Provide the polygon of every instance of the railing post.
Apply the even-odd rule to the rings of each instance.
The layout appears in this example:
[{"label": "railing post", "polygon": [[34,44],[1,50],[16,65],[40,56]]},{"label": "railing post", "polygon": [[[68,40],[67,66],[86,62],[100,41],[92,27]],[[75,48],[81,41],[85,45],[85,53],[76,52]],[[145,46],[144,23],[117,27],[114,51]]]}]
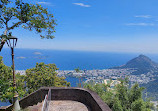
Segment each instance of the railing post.
[{"label": "railing post", "polygon": [[51,89],[49,87],[49,90],[45,97],[42,107],[42,111],[48,111],[49,105],[50,100],[51,102]]}]

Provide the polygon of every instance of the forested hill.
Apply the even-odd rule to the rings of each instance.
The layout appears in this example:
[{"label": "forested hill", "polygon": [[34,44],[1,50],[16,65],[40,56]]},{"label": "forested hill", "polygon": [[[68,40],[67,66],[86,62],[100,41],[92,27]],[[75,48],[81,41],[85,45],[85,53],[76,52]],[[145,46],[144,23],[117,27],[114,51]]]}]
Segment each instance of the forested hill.
[{"label": "forested hill", "polygon": [[154,78],[157,79],[146,84],[143,84],[139,85],[145,87],[147,92],[148,92],[148,95],[147,96],[152,98],[150,99],[157,100],[158,100],[158,78]]},{"label": "forested hill", "polygon": [[132,68],[137,70],[131,74],[144,74],[150,72],[157,72],[158,70],[158,64],[154,62],[148,57],[144,55],[139,55],[139,56],[129,61],[124,65],[116,67],[111,68],[114,69],[119,69]]}]

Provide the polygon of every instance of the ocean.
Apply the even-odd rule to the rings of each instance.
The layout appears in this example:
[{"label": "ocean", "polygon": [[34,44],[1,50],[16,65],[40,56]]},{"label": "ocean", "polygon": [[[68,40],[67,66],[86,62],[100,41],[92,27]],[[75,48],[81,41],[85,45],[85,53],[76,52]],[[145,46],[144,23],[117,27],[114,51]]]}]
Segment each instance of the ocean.
[{"label": "ocean", "polygon": [[[49,50],[29,49],[19,49],[15,48],[15,69],[18,70],[24,70],[35,67],[36,63],[44,62],[45,64],[54,63],[56,64],[57,68],[59,68],[59,70],[73,70],[76,68],[78,68],[82,70],[87,69],[85,70],[101,69],[105,69],[125,64],[128,61],[135,57],[139,56],[139,53],[124,53],[104,52],[97,52],[79,51],[75,51],[55,50]],[[8,48],[4,48],[3,48],[1,53],[0,51],[0,56],[3,56],[3,60],[4,62],[7,66],[11,66],[11,50]],[[70,77],[65,79],[69,82],[70,82],[72,87],[76,87],[79,82],[78,78],[72,78]],[[144,54],[149,57],[154,61],[158,63],[158,54]],[[10,104],[8,103],[0,102],[0,106],[4,106]]]},{"label": "ocean", "polygon": [[[111,67],[118,66],[124,64],[129,60],[139,55],[140,54],[134,53],[122,53],[104,52],[95,52],[77,51],[51,50],[45,50],[27,49],[16,49],[15,47],[15,69],[18,70],[24,70],[35,67],[36,63],[39,62],[37,63],[43,62],[47,64],[51,63],[55,63],[59,70],[73,70],[76,68],[84,69],[88,70],[97,69],[106,69]],[[0,56],[3,56],[3,60],[4,62],[7,66],[11,66],[11,50],[8,48],[4,48],[0,54]],[[158,54],[157,56],[157,60],[153,55],[149,55],[151,56],[158,61]]]}]

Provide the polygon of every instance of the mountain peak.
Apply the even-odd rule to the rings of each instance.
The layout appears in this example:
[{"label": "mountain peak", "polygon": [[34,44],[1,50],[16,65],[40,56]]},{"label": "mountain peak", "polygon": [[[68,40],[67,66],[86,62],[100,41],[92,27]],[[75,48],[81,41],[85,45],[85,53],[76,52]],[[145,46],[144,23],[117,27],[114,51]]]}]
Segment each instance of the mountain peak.
[{"label": "mountain peak", "polygon": [[152,60],[150,58],[142,54],[141,54],[136,58],[144,58]]},{"label": "mountain peak", "polygon": [[158,64],[154,62],[148,57],[142,54],[138,56],[139,57],[134,58],[126,63],[126,64],[115,68],[121,69],[126,68],[133,68],[138,70],[134,73],[139,74],[146,73],[151,71],[155,71],[153,70],[157,71],[158,69]]},{"label": "mountain peak", "polygon": [[142,54],[141,54],[137,57],[148,57],[146,56]]},{"label": "mountain peak", "polygon": [[142,55],[140,55],[137,57],[129,61],[129,62],[133,61],[131,62],[136,61],[134,62],[138,61],[136,62],[142,62],[140,61],[145,62],[152,63],[153,62],[150,58],[146,56],[141,54]]}]

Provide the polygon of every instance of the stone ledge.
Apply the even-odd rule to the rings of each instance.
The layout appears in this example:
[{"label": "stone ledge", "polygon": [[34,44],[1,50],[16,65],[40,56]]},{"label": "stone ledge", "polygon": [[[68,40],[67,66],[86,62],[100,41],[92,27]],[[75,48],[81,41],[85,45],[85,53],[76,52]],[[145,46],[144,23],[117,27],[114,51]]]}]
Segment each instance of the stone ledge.
[{"label": "stone ledge", "polygon": [[[52,100],[68,100],[77,101],[82,103],[89,107],[91,111],[111,111],[111,110],[107,104],[105,104],[95,92],[82,88],[68,87],[43,87],[38,90],[25,97],[19,101],[21,108],[25,108],[29,106],[32,106],[37,104],[43,100],[44,100],[45,95],[47,94],[49,89],[51,89],[51,94]],[[7,110],[8,111],[9,107]]]}]

